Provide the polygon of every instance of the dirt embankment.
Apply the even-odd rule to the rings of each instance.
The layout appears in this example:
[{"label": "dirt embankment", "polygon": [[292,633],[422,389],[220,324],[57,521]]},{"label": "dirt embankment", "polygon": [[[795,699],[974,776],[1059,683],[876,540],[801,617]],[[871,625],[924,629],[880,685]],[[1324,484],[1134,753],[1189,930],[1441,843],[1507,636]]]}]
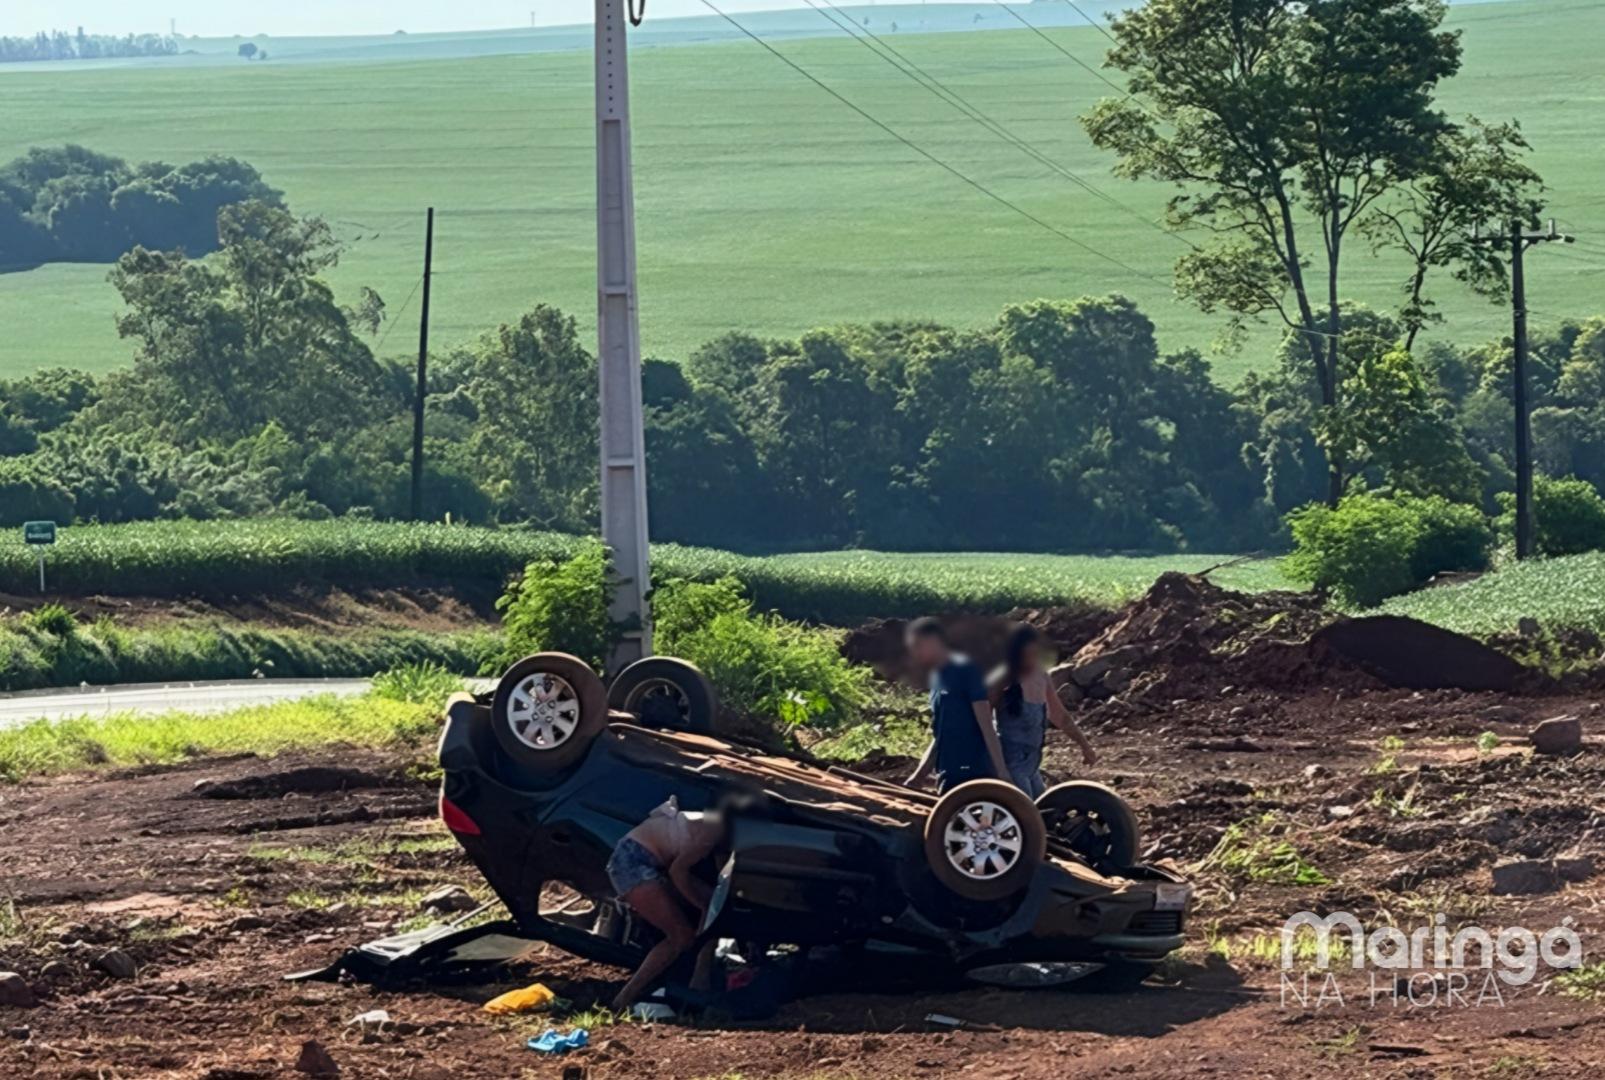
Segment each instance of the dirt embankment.
[{"label": "dirt embankment", "polygon": [[338,633],[374,629],[407,629],[431,632],[448,632],[481,628],[500,622],[494,607],[495,591],[421,587],[381,589],[296,588],[274,596],[240,596],[229,598],[177,598],[0,594],[0,616],[29,612],[47,603],[61,603],[74,612],[83,623],[107,616],[124,625],[149,627],[185,623],[240,623],[262,627]]},{"label": "dirt embankment", "polygon": [[[592,1047],[559,1063],[522,1048],[549,1020],[493,1021],[479,1007],[496,993],[540,979],[581,1008],[606,998],[624,974],[543,948],[486,981],[377,991],[360,985],[287,986],[280,978],[419,917],[420,896],[443,882],[483,888],[435,821],[431,788],[408,777],[405,757],[344,750],[265,761],[244,758],[0,788],[0,847],[6,854],[0,922],[0,970],[17,971],[36,1005],[0,1008],[0,1075],[54,1077],[291,1078],[304,1042],[320,1042],[349,1078],[559,1077],[575,1067],[587,1078],[870,1080],[932,1076],[1035,1080],[1064,1077],[1580,1077],[1605,1068],[1605,1006],[1570,994],[1552,969],[1492,1000],[1451,1002],[1429,971],[1400,999],[1390,972],[1374,992],[1363,973],[1340,970],[1342,1000],[1286,999],[1278,962],[1279,928],[1296,911],[1349,911],[1369,927],[1430,925],[1439,912],[1451,927],[1548,929],[1570,918],[1590,964],[1605,959],[1605,712],[1596,693],[1522,684],[1513,691],[1403,688],[1319,643],[1330,620],[1300,599],[1219,597],[1195,582],[1172,582],[1100,625],[1067,633],[1076,664],[1139,647],[1086,686],[1073,708],[1101,757],[1088,768],[1066,739],[1051,733],[1045,767],[1054,781],[1081,775],[1116,787],[1138,810],[1148,855],[1183,865],[1199,889],[1184,953],[1136,996],[964,989],[886,995],[848,986],[797,1001],[757,1028],[625,1024],[592,1030]],[[1560,754],[1538,754],[1528,738],[1540,720],[1576,716],[1581,740]],[[351,1019],[384,1008],[393,1022],[366,1032]],[[134,974],[108,974],[110,950],[126,953]],[[950,1032],[925,1020],[933,1012],[962,1019],[967,1028]]]}]

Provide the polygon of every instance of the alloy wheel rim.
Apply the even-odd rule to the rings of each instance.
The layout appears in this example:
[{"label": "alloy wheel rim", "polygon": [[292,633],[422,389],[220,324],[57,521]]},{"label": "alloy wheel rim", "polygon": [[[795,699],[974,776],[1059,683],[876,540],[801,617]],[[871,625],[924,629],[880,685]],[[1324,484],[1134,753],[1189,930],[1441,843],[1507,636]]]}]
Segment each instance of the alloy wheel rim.
[{"label": "alloy wheel rim", "polygon": [[581,716],[578,696],[571,684],[556,674],[540,672],[520,680],[512,689],[508,702],[506,720],[515,737],[523,744],[537,751],[551,751],[566,743],[578,728]]},{"label": "alloy wheel rim", "polygon": [[944,831],[944,851],[951,866],[966,877],[978,881],[992,881],[1005,874],[1017,864],[1023,851],[1023,831],[1017,818],[1003,806],[987,799],[963,805],[949,820]]}]

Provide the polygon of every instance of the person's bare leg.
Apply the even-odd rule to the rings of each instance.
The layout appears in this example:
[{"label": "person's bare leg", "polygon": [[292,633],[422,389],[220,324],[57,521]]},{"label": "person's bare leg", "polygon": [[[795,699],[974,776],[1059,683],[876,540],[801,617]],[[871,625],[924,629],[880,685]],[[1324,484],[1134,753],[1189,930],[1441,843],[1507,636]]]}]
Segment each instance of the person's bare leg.
[{"label": "person's bare leg", "polygon": [[671,887],[661,881],[649,881],[631,890],[623,899],[632,909],[665,934],[665,939],[650,950],[640,966],[614,998],[612,1006],[615,1010],[626,1010],[691,946],[695,938],[695,930],[687,919],[678,897]]}]

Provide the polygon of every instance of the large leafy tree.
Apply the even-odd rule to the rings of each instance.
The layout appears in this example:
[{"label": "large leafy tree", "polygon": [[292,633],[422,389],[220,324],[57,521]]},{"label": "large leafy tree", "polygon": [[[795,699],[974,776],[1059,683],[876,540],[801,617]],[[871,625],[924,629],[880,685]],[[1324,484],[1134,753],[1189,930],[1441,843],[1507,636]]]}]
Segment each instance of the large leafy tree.
[{"label": "large leafy tree", "polygon": [[190,256],[205,255],[219,246],[219,211],[226,206],[253,200],[279,206],[281,194],[267,185],[255,168],[234,158],[215,156],[176,167],[158,161],[134,164],[72,144],[57,148],[34,148],[0,168],[0,272],[48,261],[112,262],[135,245],[162,250],[180,249]]},{"label": "large leafy tree", "polygon": [[[1205,310],[1225,310],[1239,320],[1275,317],[1298,334],[1323,409],[1336,408],[1341,394],[1340,346],[1345,330],[1341,300],[1343,255],[1353,233],[1385,205],[1400,219],[1407,235],[1418,223],[1402,219],[1411,211],[1390,201],[1408,185],[1422,185],[1425,200],[1463,196],[1430,180],[1452,168],[1454,127],[1433,104],[1438,83],[1458,71],[1462,51],[1456,34],[1442,30],[1443,0],[1152,0],[1114,21],[1110,64],[1128,74],[1130,95],[1101,103],[1083,120],[1094,143],[1118,153],[1123,174],[1171,181],[1183,189],[1169,202],[1169,215],[1177,226],[1196,226],[1206,239],[1177,263],[1178,286]],[[1344,487],[1342,447],[1331,446],[1328,464],[1328,500],[1335,505]],[[1418,262],[1423,272],[1451,258],[1429,235]],[[1444,232],[1460,221],[1440,208],[1433,211]],[[1493,134],[1496,150],[1511,149],[1508,135]],[[1418,283],[1412,290],[1418,309],[1424,293]],[[1502,188],[1474,184],[1474,195]]]},{"label": "large leafy tree", "polygon": [[121,258],[109,277],[129,309],[118,320],[119,333],[139,345],[132,376],[114,402],[110,394],[103,405],[156,425],[182,441],[204,437],[240,438],[274,421],[297,439],[328,440],[354,430],[373,417],[386,380],[359,331],[374,329],[383,307],[366,290],[358,308],[341,307],[321,274],[336,264],[340,250],[322,219],[297,217],[280,207],[256,201],[227,206],[218,215],[221,251],[203,264],[181,254],[136,248]]},{"label": "large leafy tree", "polygon": [[468,451],[481,470],[482,487],[503,507],[503,518],[527,520],[545,527],[581,531],[595,527],[599,481],[597,379],[595,361],[579,341],[575,319],[549,306],[539,305],[515,322],[487,335],[459,365],[463,394],[476,414]]}]

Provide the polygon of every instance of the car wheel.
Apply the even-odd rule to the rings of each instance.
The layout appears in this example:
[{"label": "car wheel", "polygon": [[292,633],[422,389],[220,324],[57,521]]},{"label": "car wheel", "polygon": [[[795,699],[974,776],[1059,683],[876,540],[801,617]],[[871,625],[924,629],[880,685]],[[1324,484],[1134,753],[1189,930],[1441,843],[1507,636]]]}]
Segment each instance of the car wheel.
[{"label": "car wheel", "polygon": [[492,705],[492,725],[500,748],[519,765],[542,772],[560,769],[582,757],[592,740],[606,725],[608,712],[605,689],[599,677],[582,661],[564,653],[535,653],[513,664],[498,682]]},{"label": "car wheel", "polygon": [[710,682],[699,669],[687,661],[670,657],[647,657],[627,666],[613,681],[608,690],[607,701],[609,708],[631,713],[646,727],[703,734],[713,733],[718,712],[717,696]]},{"label": "car wheel", "polygon": [[1067,847],[1094,869],[1104,872],[1121,870],[1135,864],[1140,848],[1141,836],[1136,817],[1127,802],[1107,786],[1088,781],[1073,781],[1055,786],[1041,795],[1036,802],[1050,838]]},{"label": "car wheel", "polygon": [[1046,832],[1039,811],[1022,791],[1006,781],[979,780],[962,784],[942,796],[926,821],[924,841],[926,856],[933,873],[949,889],[963,898],[982,901],[1001,900],[1023,890],[1045,857]]}]

